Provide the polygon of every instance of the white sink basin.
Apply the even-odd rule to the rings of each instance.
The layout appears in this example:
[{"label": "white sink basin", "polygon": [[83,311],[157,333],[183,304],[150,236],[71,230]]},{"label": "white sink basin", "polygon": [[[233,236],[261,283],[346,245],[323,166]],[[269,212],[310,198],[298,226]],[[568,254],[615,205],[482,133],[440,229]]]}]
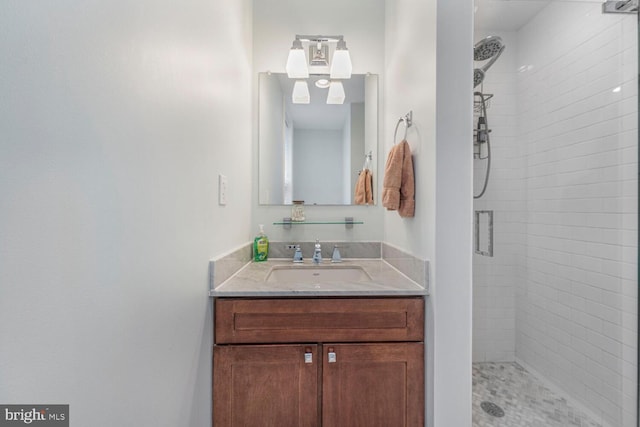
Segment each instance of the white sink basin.
[{"label": "white sink basin", "polygon": [[356,282],[371,281],[371,278],[363,268],[359,266],[337,265],[283,265],[272,267],[265,279],[266,282],[294,283],[317,283],[340,282]]}]

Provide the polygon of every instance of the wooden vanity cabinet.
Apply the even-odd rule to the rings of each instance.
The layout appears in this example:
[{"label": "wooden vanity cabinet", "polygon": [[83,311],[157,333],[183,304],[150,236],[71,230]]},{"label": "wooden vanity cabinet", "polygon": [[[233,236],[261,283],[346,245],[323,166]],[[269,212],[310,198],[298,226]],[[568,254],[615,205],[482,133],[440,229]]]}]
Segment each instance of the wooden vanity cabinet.
[{"label": "wooden vanity cabinet", "polygon": [[221,298],[215,300],[215,335],[213,381],[213,427],[265,426],[388,427],[415,427],[424,425],[424,299],[412,298],[283,299],[241,299]]}]

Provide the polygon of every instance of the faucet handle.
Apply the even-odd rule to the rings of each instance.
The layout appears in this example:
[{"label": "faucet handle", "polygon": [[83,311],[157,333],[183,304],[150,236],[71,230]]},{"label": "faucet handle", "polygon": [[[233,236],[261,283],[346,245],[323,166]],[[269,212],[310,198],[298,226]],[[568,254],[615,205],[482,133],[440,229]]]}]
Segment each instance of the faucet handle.
[{"label": "faucet handle", "polygon": [[334,246],[331,263],[338,263],[342,262],[342,260],[338,245],[334,245]]}]

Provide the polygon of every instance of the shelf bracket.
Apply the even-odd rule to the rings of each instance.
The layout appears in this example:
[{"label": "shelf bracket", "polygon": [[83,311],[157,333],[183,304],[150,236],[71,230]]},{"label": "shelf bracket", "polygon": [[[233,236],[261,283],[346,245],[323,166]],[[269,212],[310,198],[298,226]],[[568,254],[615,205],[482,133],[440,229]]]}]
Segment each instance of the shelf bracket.
[{"label": "shelf bracket", "polygon": [[291,217],[284,217],[283,220],[283,229],[291,229],[292,225],[291,226],[292,221]]},{"label": "shelf bracket", "polygon": [[354,218],[352,217],[345,217],[345,228],[348,229],[352,229],[354,224]]}]

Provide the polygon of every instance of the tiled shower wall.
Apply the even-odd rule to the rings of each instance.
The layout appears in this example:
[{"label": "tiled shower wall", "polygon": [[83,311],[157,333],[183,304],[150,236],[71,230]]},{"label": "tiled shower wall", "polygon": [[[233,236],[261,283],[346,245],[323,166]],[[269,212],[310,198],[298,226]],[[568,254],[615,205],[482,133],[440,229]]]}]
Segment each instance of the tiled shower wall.
[{"label": "tiled shower wall", "polygon": [[[515,294],[522,249],[523,213],[523,183],[522,158],[517,140],[516,113],[516,85],[517,53],[515,32],[476,32],[476,41],[493,34],[501,37],[506,46],[505,51],[486,74],[483,84],[476,87],[474,91],[494,95],[487,103],[487,120],[491,131],[490,138],[492,161],[488,186],[484,196],[474,200],[474,210],[492,210],[494,217],[494,256],[490,257],[474,254],[473,263],[473,361],[513,361],[515,357]],[[485,178],[486,160],[474,160],[474,192],[479,195]],[[479,68],[483,63],[479,62],[474,65]],[[474,111],[478,110],[479,104],[475,104]],[[473,116],[477,122],[478,111]]]},{"label": "tiled shower wall", "polygon": [[637,33],[635,16],[602,15],[600,3],[553,2],[518,32],[518,138],[526,162],[525,195],[526,199],[525,274],[517,283],[516,304],[516,357],[539,371],[614,426],[635,426],[637,303],[637,66]]},{"label": "tiled shower wall", "polygon": [[[515,34],[500,34],[507,43],[507,50],[488,73],[484,91],[496,93],[488,112],[494,157],[488,193],[474,204],[474,209],[494,209],[495,258],[474,257],[474,360],[508,360],[513,356],[539,372],[612,426],[635,426],[637,305],[637,29],[635,16],[603,15],[597,2],[553,2]],[[477,161],[475,188],[481,187]]]}]

